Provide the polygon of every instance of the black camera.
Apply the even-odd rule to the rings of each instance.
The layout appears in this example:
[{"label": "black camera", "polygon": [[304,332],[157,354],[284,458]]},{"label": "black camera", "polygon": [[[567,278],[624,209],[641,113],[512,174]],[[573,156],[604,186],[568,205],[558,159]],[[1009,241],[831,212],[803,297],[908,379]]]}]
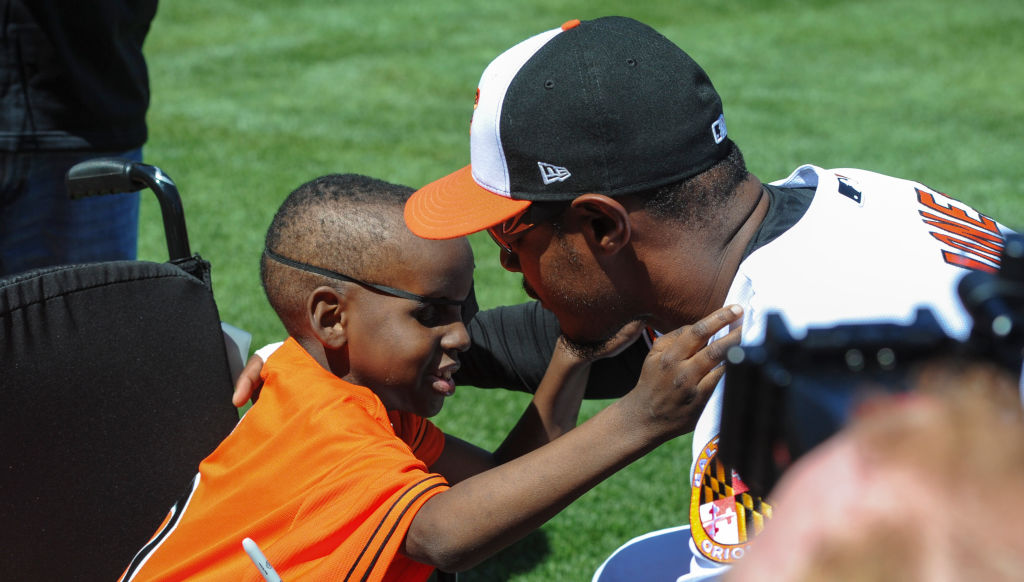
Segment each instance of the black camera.
[{"label": "black camera", "polygon": [[804,337],[796,339],[778,314],[767,315],[765,338],[761,344],[733,347],[728,354],[718,453],[725,465],[734,468],[753,491],[766,495],[791,463],[840,429],[847,421],[859,401],[877,391],[902,391],[909,390],[916,368],[938,357],[953,357],[994,362],[1016,378],[1020,378],[1024,345],[1024,236],[1012,234],[1006,240],[998,273],[970,272],[961,278],[956,292],[972,320],[971,333],[966,341],[957,341],[946,334],[930,310],[919,310],[912,324],[866,323],[809,329]]}]

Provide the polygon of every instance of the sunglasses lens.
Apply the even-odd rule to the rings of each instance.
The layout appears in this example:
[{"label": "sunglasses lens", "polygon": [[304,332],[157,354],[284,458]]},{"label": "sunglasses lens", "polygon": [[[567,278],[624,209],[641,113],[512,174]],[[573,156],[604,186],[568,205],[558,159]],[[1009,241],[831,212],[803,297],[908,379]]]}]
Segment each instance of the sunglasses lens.
[{"label": "sunglasses lens", "polygon": [[511,249],[504,241],[498,231],[498,227],[493,227],[487,229],[488,234],[497,245],[504,250],[511,253]]},{"label": "sunglasses lens", "polygon": [[492,239],[503,249],[513,255],[510,242],[518,239],[521,235],[535,226],[536,222],[533,218],[530,213],[535,205],[531,205],[515,215],[507,219],[503,222],[488,229],[487,230]]}]

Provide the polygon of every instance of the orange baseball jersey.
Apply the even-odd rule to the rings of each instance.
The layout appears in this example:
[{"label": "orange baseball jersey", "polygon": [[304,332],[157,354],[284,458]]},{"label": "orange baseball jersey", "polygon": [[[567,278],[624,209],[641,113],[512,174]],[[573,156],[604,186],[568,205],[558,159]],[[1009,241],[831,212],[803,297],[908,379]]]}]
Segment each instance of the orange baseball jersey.
[{"label": "orange baseball jersey", "polygon": [[372,390],[343,381],[320,366],[291,337],[268,360],[263,369],[264,384],[259,401],[248,411],[231,434],[199,466],[199,471],[183,498],[174,506],[150,542],[141,549],[122,576],[123,581],[162,580],[262,580],[260,572],[243,549],[242,539],[253,538],[283,580],[313,579],[383,581],[425,580],[434,569],[406,558],[398,551],[417,511],[428,499],[450,487],[443,477],[426,469],[441,455],[445,435],[426,419],[407,413],[388,412]]}]

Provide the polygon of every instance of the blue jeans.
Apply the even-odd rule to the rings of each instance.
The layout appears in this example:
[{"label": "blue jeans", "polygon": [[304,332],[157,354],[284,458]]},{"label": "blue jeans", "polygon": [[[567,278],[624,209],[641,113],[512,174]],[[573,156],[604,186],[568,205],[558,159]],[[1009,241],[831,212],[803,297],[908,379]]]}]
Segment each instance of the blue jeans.
[{"label": "blue jeans", "polygon": [[114,156],[141,162],[142,150],[138,148],[130,151],[105,153],[81,152],[0,153],[0,277],[35,268],[55,265],[116,260],[134,260],[137,255],[139,192],[89,197],[76,200],[69,199],[64,181],[67,171],[78,162],[95,157]]}]

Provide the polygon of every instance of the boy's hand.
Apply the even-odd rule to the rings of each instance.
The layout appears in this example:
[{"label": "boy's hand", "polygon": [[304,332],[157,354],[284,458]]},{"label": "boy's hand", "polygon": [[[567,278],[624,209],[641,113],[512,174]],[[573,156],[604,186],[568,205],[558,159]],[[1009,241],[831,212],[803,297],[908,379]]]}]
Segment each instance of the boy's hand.
[{"label": "boy's hand", "polygon": [[557,338],[553,354],[550,363],[560,359],[577,365],[588,365],[598,360],[616,356],[634,343],[639,337],[645,328],[643,321],[633,321],[625,325],[599,349],[582,351],[577,349],[562,335]]},{"label": "boy's hand", "polygon": [[[631,391],[565,434],[489,470],[461,472],[464,479],[426,501],[414,518],[401,551],[411,558],[430,563],[433,555],[456,556],[457,567],[467,567],[528,533],[605,478],[671,438],[692,430],[702,409],[723,372],[719,367],[728,348],[740,342],[739,328],[708,345],[713,335],[741,318],[741,308],[722,308],[695,324],[667,334],[656,341],[642,369],[640,380]],[[621,341],[630,341],[628,329]],[[542,384],[552,375],[550,367]],[[578,403],[582,390],[573,397]],[[450,548],[468,548],[453,552]]]},{"label": "boy's hand", "polygon": [[740,343],[740,326],[710,344],[709,340],[718,332],[742,317],[742,309],[738,306],[727,306],[716,311],[694,324],[677,329],[658,338],[645,360],[637,386],[624,399],[631,397],[638,414],[642,415],[641,422],[652,423],[652,428],[660,427],[673,434],[683,434],[693,430],[703,408],[725,371],[725,367],[721,365],[729,348]]},{"label": "boy's hand", "polygon": [[613,357],[619,354],[634,343],[640,336],[645,328],[645,324],[641,321],[635,321],[628,323],[619,330],[614,337],[605,344],[601,351],[594,355],[593,360]]}]

